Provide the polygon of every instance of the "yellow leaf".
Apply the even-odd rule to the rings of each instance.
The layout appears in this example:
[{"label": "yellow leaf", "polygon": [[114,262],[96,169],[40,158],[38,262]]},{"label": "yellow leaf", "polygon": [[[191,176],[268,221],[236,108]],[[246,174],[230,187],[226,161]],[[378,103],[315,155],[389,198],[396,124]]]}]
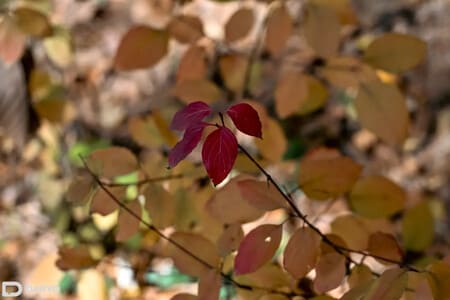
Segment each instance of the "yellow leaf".
[{"label": "yellow leaf", "polygon": [[47,55],[53,63],[62,68],[66,67],[72,63],[74,56],[73,50],[72,43],[69,33],[63,29],[56,29],[52,35],[44,39],[43,44],[46,51]]},{"label": "yellow leaf", "polygon": [[303,34],[308,44],[315,52],[319,57],[326,58],[336,55],[339,47],[340,39],[340,24],[336,12],[332,9],[325,5],[319,5],[312,3],[308,3],[305,12],[305,20],[303,24]]},{"label": "yellow leaf", "polygon": [[13,15],[17,25],[23,32],[32,36],[38,37],[42,37],[49,36],[52,32],[52,28],[50,23],[46,15],[37,10],[31,8],[25,7],[20,7],[14,10]]},{"label": "yellow leaf", "polygon": [[246,8],[241,8],[234,13],[230,18],[226,24],[224,29],[225,31],[225,40],[230,43],[234,42],[247,36],[253,26],[254,22],[254,13],[252,9]]},{"label": "yellow leaf", "polygon": [[368,239],[370,232],[361,219],[356,216],[352,215],[345,215],[335,218],[331,224],[332,233],[336,234],[343,239],[350,249],[359,250],[366,250],[368,243]]},{"label": "yellow leaf", "polygon": [[433,293],[434,299],[450,299],[450,266],[444,262],[438,261],[428,266],[426,276]]},{"label": "yellow leaf", "polygon": [[307,78],[303,73],[297,72],[289,72],[284,74],[283,74],[279,80],[275,89],[275,106],[277,113],[281,118],[285,118],[291,115],[296,113],[304,104],[307,99],[308,95],[308,91]]},{"label": "yellow leaf", "polygon": [[228,55],[222,56],[219,60],[219,65],[220,73],[223,79],[226,86],[232,91],[236,93],[241,92],[244,87],[247,67],[248,65],[248,60],[245,56],[239,55]]},{"label": "yellow leaf", "polygon": [[387,143],[397,145],[403,143],[408,134],[409,124],[409,117],[405,99],[397,87],[393,85],[383,83],[379,81],[366,82],[362,83],[361,82],[357,96],[354,100],[354,104],[358,118],[362,126],[371,131]]},{"label": "yellow leaf", "polygon": [[176,84],[174,91],[175,96],[179,98],[185,103],[188,104],[192,102],[201,100],[207,103],[211,103],[217,101],[222,97],[222,93],[219,87],[214,83],[206,79],[199,79],[195,80],[184,80]]},{"label": "yellow leaf", "polygon": [[305,115],[313,112],[323,107],[328,97],[328,91],[324,84],[320,81],[314,77],[306,75],[307,81],[307,88],[308,94],[305,101],[300,107],[298,114]]},{"label": "yellow leaf", "polygon": [[414,36],[405,34],[395,33],[387,33],[372,42],[366,50],[364,54],[364,60],[368,63],[377,68],[380,68],[390,72],[401,72],[406,71],[416,66],[425,58],[427,46],[425,42]]},{"label": "yellow leaf", "polygon": [[363,216],[370,218],[379,218],[388,217],[402,210],[406,202],[406,194],[402,188],[387,178],[380,176],[369,176],[359,179],[351,190],[349,198],[349,204],[354,211]]},{"label": "yellow leaf", "polygon": [[279,56],[285,47],[287,42],[293,31],[293,21],[288,11],[284,5],[280,5],[273,8],[270,12],[267,19],[266,31],[264,43],[265,48],[274,56]]},{"label": "yellow leaf", "polygon": [[403,243],[406,249],[414,251],[422,251],[426,249],[432,242],[434,237],[434,221],[432,213],[430,207],[427,202],[423,202],[406,211],[405,215],[403,217],[402,221],[402,225]]},{"label": "yellow leaf", "polygon": [[263,139],[256,139],[255,143],[259,151],[264,158],[272,162],[277,162],[281,160],[287,148],[287,143],[286,138],[282,129],[278,122],[274,118],[267,117],[266,122],[263,122],[262,127],[262,131]]},{"label": "yellow leaf", "polygon": [[155,29],[142,25],[133,27],[122,37],[115,58],[115,67],[119,70],[126,71],[151,67],[160,61],[168,52],[168,47],[169,35],[167,31]]},{"label": "yellow leaf", "polygon": [[103,274],[97,270],[93,269],[91,270],[87,270],[81,273],[81,275],[77,283],[77,299],[82,300],[98,299],[99,300],[107,300],[107,294],[106,281]]}]

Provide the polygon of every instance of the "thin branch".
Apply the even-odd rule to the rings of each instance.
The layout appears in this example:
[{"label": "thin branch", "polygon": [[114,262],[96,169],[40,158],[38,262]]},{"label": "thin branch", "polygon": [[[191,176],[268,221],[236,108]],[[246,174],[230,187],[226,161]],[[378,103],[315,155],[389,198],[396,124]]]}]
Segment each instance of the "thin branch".
[{"label": "thin branch", "polygon": [[[284,198],[291,208],[295,214],[300,219],[320,236],[324,242],[334,249],[338,253],[345,257],[348,261],[356,265],[360,264],[348,255],[347,252],[354,253],[362,255],[367,256],[390,263],[396,264],[409,270],[409,271],[420,272],[418,269],[413,266],[407,265],[401,262],[380,256],[369,253],[363,251],[350,249],[336,244],[331,240],[317,227],[304,215],[296,205],[291,197],[282,190],[280,186],[272,177],[251,155],[245,148],[240,145],[238,145],[239,148],[266,177],[266,180],[273,184],[282,197]],[[380,274],[374,272],[373,272],[375,276]]]},{"label": "thin branch", "polygon": [[147,178],[134,182],[127,182],[123,183],[109,182],[101,181],[101,183],[105,186],[111,187],[126,186],[135,185],[140,186],[145,184],[150,183],[165,181],[177,179],[181,179],[185,176],[182,174],[174,174],[176,175],[171,175],[163,176],[159,177]]},{"label": "thin branch", "polygon": [[[88,166],[84,158],[80,157],[82,161],[84,166],[88,172],[103,191],[122,209],[128,213],[134,218],[138,220],[143,224],[150,230],[157,234],[161,238],[176,247],[183,252],[204,266],[209,269],[216,270],[217,268],[213,266],[201,258],[196,255],[188,249],[171,238],[163,233],[153,225],[143,219],[136,213],[128,207],[113,194],[100,179]],[[250,291],[255,290],[262,290],[274,294],[278,294],[283,295],[289,297],[298,296],[302,295],[292,292],[285,292],[263,287],[252,286],[250,285],[242,284],[236,281],[229,275],[221,271],[220,274],[224,280],[235,286],[235,287]]]}]

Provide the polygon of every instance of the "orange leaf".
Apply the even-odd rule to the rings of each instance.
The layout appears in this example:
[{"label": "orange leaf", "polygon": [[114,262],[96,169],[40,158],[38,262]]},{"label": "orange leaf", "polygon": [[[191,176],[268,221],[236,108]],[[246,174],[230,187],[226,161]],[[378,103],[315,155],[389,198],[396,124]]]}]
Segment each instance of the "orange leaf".
[{"label": "orange leaf", "polygon": [[[368,248],[368,252],[373,255],[391,260],[392,261],[401,262],[403,254],[401,249],[396,240],[394,236],[390,234],[379,232],[377,232],[370,235],[369,239]],[[379,259],[379,263],[390,263],[380,259]]]}]

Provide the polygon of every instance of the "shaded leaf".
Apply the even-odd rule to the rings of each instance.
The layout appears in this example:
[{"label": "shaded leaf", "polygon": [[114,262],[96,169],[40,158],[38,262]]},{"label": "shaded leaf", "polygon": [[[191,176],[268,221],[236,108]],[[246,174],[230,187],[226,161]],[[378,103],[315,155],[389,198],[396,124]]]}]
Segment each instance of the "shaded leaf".
[{"label": "shaded leaf", "polygon": [[252,9],[246,8],[241,8],[234,13],[227,22],[224,28],[225,32],[225,40],[230,43],[238,40],[243,38],[248,35],[252,28],[255,20],[254,13]]},{"label": "shaded leaf", "polygon": [[304,227],[296,230],[290,238],[288,243],[284,251],[284,256],[283,265],[287,272],[291,274],[296,280],[303,277],[316,266],[317,261],[320,251],[320,247],[321,237],[309,227]]},{"label": "shaded leaf", "polygon": [[169,22],[168,29],[169,33],[180,43],[193,43],[197,41],[204,36],[202,21],[196,16],[190,15],[178,15]]},{"label": "shaded leaf", "polygon": [[[368,251],[370,254],[400,263],[402,259],[403,253],[394,236],[390,234],[379,232],[377,232],[370,235],[368,245]],[[387,262],[381,259],[378,262],[385,263]]]},{"label": "shaded leaf", "polygon": [[198,289],[198,300],[219,300],[220,291],[222,280],[220,273],[216,270],[212,269],[207,272],[200,277]]},{"label": "shaded leaf", "polygon": [[72,248],[65,246],[60,247],[58,251],[59,257],[56,263],[57,267],[65,271],[73,269],[83,269],[94,266],[99,262],[92,258],[90,254],[89,249],[86,245],[82,245],[77,247]]},{"label": "shaded leaf", "polygon": [[239,188],[241,194],[244,199],[249,203],[255,207],[262,210],[272,210],[286,207],[286,201],[277,190],[274,185],[265,181],[259,181],[251,179],[247,179],[238,182],[237,184]]},{"label": "shaded leaf", "polygon": [[199,143],[201,139],[203,131],[206,125],[205,123],[195,123],[186,129],[182,139],[170,150],[168,158],[169,168],[173,168],[181,161],[189,155]]},{"label": "shaded leaf", "polygon": [[189,104],[175,114],[172,120],[170,127],[171,129],[180,130],[185,130],[190,126],[201,121],[212,113],[212,109],[206,103],[199,101],[193,102]]},{"label": "shaded leaf", "polygon": [[18,7],[13,13],[14,19],[19,29],[21,29],[25,33],[37,37],[44,37],[50,35],[52,32],[52,28],[48,18],[44,14],[37,10],[27,7]]},{"label": "shaded leaf", "polygon": [[222,93],[218,86],[214,83],[206,79],[199,79],[195,80],[184,80],[180,82],[177,82],[174,91],[175,96],[179,98],[185,103],[189,103],[197,101],[200,99],[206,103],[210,103],[214,102],[218,100],[222,97]]},{"label": "shaded leaf", "polygon": [[285,48],[287,42],[293,31],[293,21],[288,11],[284,5],[279,5],[272,9],[269,14],[267,20],[266,30],[264,44],[265,48],[274,56],[278,56]]},{"label": "shaded leaf", "polygon": [[238,130],[244,133],[255,137],[262,138],[262,131],[261,133],[262,127],[261,122],[257,112],[250,104],[246,103],[238,103],[228,108],[227,111],[228,116],[231,118],[234,124]]},{"label": "shaded leaf", "polygon": [[237,250],[244,236],[244,234],[241,226],[238,222],[227,226],[223,230],[223,231],[219,237],[217,243],[217,247],[221,256],[225,256],[234,251]]},{"label": "shaded leaf", "polygon": [[126,71],[151,67],[160,61],[168,52],[168,46],[169,36],[167,32],[163,30],[154,29],[150,27],[142,25],[133,27],[123,36],[116,53],[115,62],[115,67],[119,70]]},{"label": "shaded leaf", "polygon": [[363,216],[371,218],[379,218],[388,217],[398,212],[403,209],[406,202],[406,195],[403,189],[395,183],[385,177],[379,176],[368,176],[358,180],[351,190],[349,197],[349,203],[352,209],[357,213]]},{"label": "shaded leaf", "polygon": [[68,202],[74,205],[82,205],[86,203],[90,200],[94,187],[94,182],[92,176],[87,174],[83,175],[79,175],[74,178],[71,182],[67,190],[65,195]]},{"label": "shaded leaf", "polygon": [[270,260],[274,255],[280,244],[282,235],[282,226],[269,224],[265,224],[257,227],[251,231],[245,236],[240,245],[235,260],[235,267],[234,271],[236,275],[251,273],[257,270]]},{"label": "shaded leaf", "polygon": [[224,180],[232,169],[237,156],[238,146],[236,138],[231,130],[225,127],[220,127],[211,133],[205,140],[202,151],[202,160],[209,177],[210,177],[215,185],[218,184]]},{"label": "shaded leaf", "polygon": [[210,241],[198,234],[183,232],[176,232],[171,235],[171,239],[175,241],[179,245],[190,251],[194,255],[210,266],[207,266],[181,250],[172,244],[168,244],[168,254],[174,261],[175,266],[182,272],[191,276],[200,277],[209,271],[210,267],[217,268],[219,261],[219,257],[216,248]]},{"label": "shaded leaf", "polygon": [[320,5],[313,3],[308,3],[306,10],[305,20],[303,24],[303,34],[308,44],[315,52],[319,56],[323,58],[327,58],[336,54],[338,50],[340,41],[340,24],[336,12],[332,9],[325,5]]},{"label": "shaded leaf", "polygon": [[408,134],[409,124],[409,120],[408,111],[406,105],[406,101],[404,97],[396,86],[390,84],[386,84],[379,81],[361,82],[357,96],[354,101],[354,105],[361,125],[372,132],[386,142],[390,144],[401,144],[406,138]]},{"label": "shaded leaf", "polygon": [[345,276],[346,269],[345,264],[346,260],[344,256],[340,254],[335,252],[336,253],[329,253],[321,256],[316,266],[316,276],[314,280],[314,289],[317,293],[321,294],[331,290],[339,286],[342,282]]},{"label": "shaded leaf", "polygon": [[[118,220],[117,228],[115,237],[117,241],[121,242],[126,240],[138,232],[141,218],[142,214],[142,208],[138,200],[133,201],[125,204],[128,209],[132,211],[134,215],[122,208],[119,213]],[[138,215],[139,219],[135,217]]]},{"label": "shaded leaf", "polygon": [[364,300],[377,300],[381,299],[386,300],[396,300],[400,299],[407,286],[408,273],[404,270],[399,268],[393,268],[395,269],[390,269],[384,272],[375,282],[367,292],[366,297],[365,295]]},{"label": "shaded leaf", "polygon": [[88,158],[87,163],[88,167],[95,173],[104,177],[112,178],[113,177],[130,173],[134,171],[138,168],[138,163],[136,158],[132,152],[126,148],[113,146],[115,147],[108,147],[110,148],[96,150],[91,153]]},{"label": "shaded leaf", "polygon": [[308,94],[308,90],[307,79],[303,73],[295,72],[290,72],[283,74],[279,80],[275,89],[275,106],[277,113],[281,118],[285,118],[289,116],[298,112],[307,99]]},{"label": "shaded leaf", "polygon": [[372,281],[365,282],[360,285],[357,286],[352,288],[343,295],[340,299],[341,300],[361,300],[366,299],[363,297],[367,294],[367,290],[371,288],[371,287],[375,281],[376,280],[370,280]]},{"label": "shaded leaf", "polygon": [[380,37],[376,38],[369,46],[364,53],[364,60],[372,66],[386,70],[390,72],[404,72],[416,66],[425,58],[427,47],[426,43],[420,39],[414,36],[405,34],[390,32],[391,33],[386,33]]},{"label": "shaded leaf", "polygon": [[143,193],[145,197],[145,209],[147,210],[150,217],[153,225],[158,228],[165,228],[170,226],[174,224],[176,213],[176,204],[173,196],[160,185],[155,183],[149,183],[146,187]]},{"label": "shaded leaf", "polygon": [[243,199],[237,184],[240,181],[248,178],[247,176],[239,175],[228,182],[225,186],[220,189],[210,198],[205,207],[212,216],[224,224],[245,223],[255,220],[260,217],[261,217],[264,211],[256,208]]},{"label": "shaded leaf", "polygon": [[[91,213],[98,213],[101,215],[107,215],[113,212],[120,207],[118,205],[113,199],[112,200],[109,194],[104,191],[103,189],[98,187],[97,190],[92,197],[92,200],[90,210]],[[117,200],[121,201],[125,197],[126,191],[126,186],[120,186],[116,187],[107,187],[106,189],[113,195],[114,195]]]},{"label": "shaded leaf", "polygon": [[422,202],[406,211],[403,217],[402,222],[402,230],[403,244],[406,249],[414,251],[422,251],[426,249],[432,242],[434,238],[434,219],[430,207],[426,202]]},{"label": "shaded leaf", "polygon": [[361,173],[362,167],[351,159],[347,157],[318,157],[314,152],[301,160],[299,168],[299,186],[309,198],[320,200],[324,200],[337,197],[349,191]]}]

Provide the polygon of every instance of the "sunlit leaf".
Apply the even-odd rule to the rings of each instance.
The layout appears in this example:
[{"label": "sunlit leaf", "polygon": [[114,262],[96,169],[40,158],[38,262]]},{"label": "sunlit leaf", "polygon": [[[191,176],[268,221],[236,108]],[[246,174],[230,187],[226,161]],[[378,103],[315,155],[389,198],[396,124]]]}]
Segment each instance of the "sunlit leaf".
[{"label": "sunlit leaf", "polygon": [[330,158],[326,157],[319,157],[313,152],[301,160],[299,168],[299,185],[306,195],[313,199],[324,200],[337,197],[349,191],[357,179],[360,174],[362,167],[351,159],[347,157],[334,157]]},{"label": "sunlit leaf", "polygon": [[224,180],[232,169],[237,156],[238,148],[237,139],[231,130],[226,127],[220,127],[211,133],[205,140],[202,150],[202,160],[209,177],[210,177],[215,185],[218,184]]},{"label": "sunlit leaf", "polygon": [[217,247],[221,256],[225,256],[233,251],[237,250],[244,236],[244,234],[241,226],[238,222],[234,224],[226,225],[217,241]]},{"label": "sunlit leaf", "polygon": [[207,264],[208,266],[182,251],[176,246],[172,244],[168,245],[169,256],[173,259],[176,267],[182,272],[189,275],[200,277],[211,269],[210,267],[217,268],[219,261],[219,256],[215,247],[211,242],[200,235],[192,233],[182,232],[176,232],[171,235],[171,239]]},{"label": "sunlit leaf", "polygon": [[113,177],[130,173],[136,170],[138,166],[137,160],[133,153],[126,148],[120,147],[115,146],[104,149],[94,150],[89,156],[87,162],[88,167],[93,171],[98,174],[104,177],[112,178]]},{"label": "sunlit leaf", "polygon": [[280,244],[282,235],[282,226],[269,224],[265,224],[257,227],[248,233],[241,242],[235,260],[235,274],[239,275],[248,273],[252,273],[269,261],[274,255]]},{"label": "sunlit leaf", "polygon": [[168,31],[175,39],[181,43],[193,43],[200,39],[204,35],[202,22],[197,16],[189,15],[178,15],[171,20],[168,26]]},{"label": "sunlit leaf", "polygon": [[320,5],[312,3],[308,3],[305,13],[306,13],[303,25],[303,34],[308,44],[315,52],[319,57],[327,58],[336,54],[340,43],[340,24],[335,11],[325,5]]},{"label": "sunlit leaf", "polygon": [[230,18],[227,22],[224,28],[225,32],[225,40],[230,43],[238,40],[243,38],[248,35],[253,26],[255,17],[253,10],[244,7],[236,11]]},{"label": "sunlit leaf", "polygon": [[434,219],[430,207],[427,202],[423,202],[407,210],[404,215],[402,221],[402,230],[403,244],[406,249],[414,251],[422,251],[426,249],[432,242],[434,237]]},{"label": "sunlit leaf", "polygon": [[303,277],[316,266],[317,261],[320,251],[320,247],[321,237],[312,229],[308,227],[304,227],[296,230],[289,240],[284,252],[284,256],[283,265],[287,272],[291,274],[294,278],[298,279]]},{"label": "sunlit leaf", "polygon": [[372,66],[386,70],[390,72],[401,72],[406,71],[416,66],[425,58],[427,47],[426,43],[417,37],[411,35],[389,32],[391,33],[386,33],[380,37],[376,38],[369,46],[364,53],[364,60]]},{"label": "sunlit leaf", "polygon": [[150,27],[142,25],[133,27],[123,36],[116,53],[115,62],[115,67],[119,70],[126,71],[151,67],[157,63],[167,54],[168,48],[169,34],[163,30],[154,29]]},{"label": "sunlit leaf", "polygon": [[287,41],[291,35],[293,31],[293,21],[288,11],[284,5],[279,5],[271,10],[268,16],[267,21],[265,38],[264,43],[265,48],[274,56],[278,56],[285,48]]},{"label": "sunlit leaf", "polygon": [[349,200],[349,204],[354,211],[363,216],[371,218],[379,218],[388,217],[398,212],[403,209],[406,202],[406,195],[404,190],[395,183],[385,177],[374,175],[376,176],[369,176],[359,179],[353,187],[350,193]]},{"label": "sunlit leaf", "polygon": [[[369,239],[368,248],[368,252],[373,255],[390,260],[391,261],[398,262],[400,263],[403,255],[402,251],[395,237],[389,234],[384,233],[380,232],[377,232],[370,235]],[[386,261],[379,259],[380,263],[386,263]]]},{"label": "sunlit leaf", "polygon": [[346,269],[345,264],[346,260],[344,256],[338,253],[329,253],[320,257],[316,266],[316,276],[314,280],[314,290],[320,294],[324,293],[333,289],[339,286],[342,282],[345,276]]},{"label": "sunlit leaf", "polygon": [[337,235],[343,239],[350,249],[359,250],[366,250],[368,243],[368,239],[370,232],[361,219],[354,215],[349,214],[340,216],[334,219],[331,224],[332,233]]},{"label": "sunlit leaf", "polygon": [[275,106],[277,113],[281,118],[285,118],[289,116],[298,112],[307,99],[308,95],[308,90],[307,79],[303,73],[295,72],[289,72],[282,75],[279,80],[275,89]]},{"label": "sunlit leaf", "polygon": [[62,68],[67,67],[73,61],[74,57],[73,48],[71,39],[70,35],[68,31],[61,28],[54,29],[53,36],[49,36],[44,39],[43,44],[47,54],[50,60],[58,66]]},{"label": "sunlit leaf", "polygon": [[216,84],[209,80],[205,79],[197,79],[195,80],[185,80],[176,83],[174,90],[174,95],[185,103],[189,103],[197,101],[200,99],[207,103],[211,103],[221,99],[222,93],[220,89]]},{"label": "sunlit leaf", "polygon": [[354,104],[358,118],[362,126],[371,131],[387,143],[397,145],[403,143],[408,134],[409,126],[409,117],[405,98],[396,86],[378,81],[363,82],[360,85],[357,96],[354,101]]},{"label": "sunlit leaf", "polygon": [[407,287],[408,274],[405,270],[398,268],[394,268],[386,271],[379,277],[367,292],[366,297],[365,295],[364,300],[377,300],[381,299],[386,300],[399,300]]},{"label": "sunlit leaf", "polygon": [[206,203],[206,208],[211,215],[216,218],[224,224],[245,223],[255,220],[265,212],[251,205],[245,200],[243,199],[238,186],[238,182],[248,178],[248,177],[241,175],[230,180],[226,185],[216,192],[210,200]]}]

